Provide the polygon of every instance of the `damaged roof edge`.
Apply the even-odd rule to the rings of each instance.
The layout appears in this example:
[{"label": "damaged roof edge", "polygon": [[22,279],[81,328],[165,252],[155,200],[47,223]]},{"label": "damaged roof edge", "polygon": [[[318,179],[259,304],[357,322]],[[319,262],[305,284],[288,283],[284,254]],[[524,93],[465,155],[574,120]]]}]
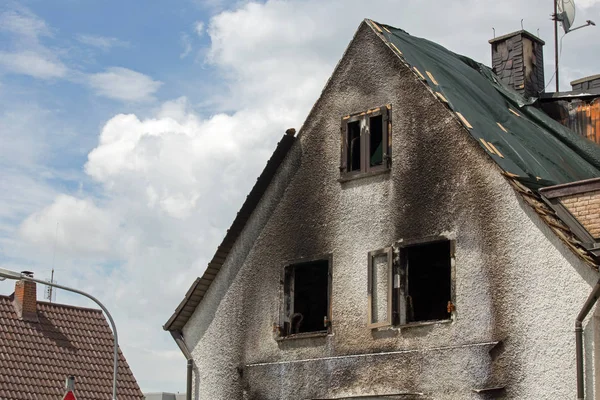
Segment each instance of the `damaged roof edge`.
[{"label": "damaged roof edge", "polygon": [[295,141],[295,130],[288,130],[279,143],[243,204],[232,224],[208,265],[202,277],[196,279],[187,292],[183,299],[167,322],[163,325],[163,329],[167,331],[181,330],[205,295],[224,263],[231,249],[268,188],[276,173]]}]

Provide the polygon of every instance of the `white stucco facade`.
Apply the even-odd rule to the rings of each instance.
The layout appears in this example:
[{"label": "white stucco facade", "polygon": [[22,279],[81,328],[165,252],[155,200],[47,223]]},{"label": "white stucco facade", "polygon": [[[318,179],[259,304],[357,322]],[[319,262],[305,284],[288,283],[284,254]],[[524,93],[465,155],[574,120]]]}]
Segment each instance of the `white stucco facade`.
[{"label": "white stucco facade", "polygon": [[[328,399],[370,395],[396,395],[403,399],[483,399],[478,389],[504,387],[504,399],[575,399],[575,359],[574,320],[599,275],[568,249],[511,186],[498,168],[445,107],[398,59],[364,22],[301,130],[294,145],[206,295],[182,332],[195,360],[193,399]],[[441,235],[455,240],[454,291],[455,311],[452,322],[402,328],[367,328],[367,253],[400,242]],[[279,320],[282,267],[291,261],[323,255],[332,256],[331,333],[325,337],[276,340],[271,326]],[[340,116],[382,105],[392,104],[392,166],[389,173],[339,183]],[[594,318],[585,322],[585,343],[587,398],[594,398]]]}]

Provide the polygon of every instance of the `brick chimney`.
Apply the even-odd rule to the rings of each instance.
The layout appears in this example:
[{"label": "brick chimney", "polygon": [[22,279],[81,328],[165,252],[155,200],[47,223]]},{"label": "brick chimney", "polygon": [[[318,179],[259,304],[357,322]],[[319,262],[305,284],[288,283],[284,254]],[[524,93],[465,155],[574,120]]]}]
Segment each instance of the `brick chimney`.
[{"label": "brick chimney", "polygon": [[544,92],[545,85],[544,78],[544,68],[543,51],[544,41],[525,30],[522,30],[495,38],[489,41],[492,47],[492,66],[494,71],[505,85],[509,86],[526,97],[539,97],[540,93]]},{"label": "brick chimney", "polygon": [[[34,282],[24,280],[20,280],[15,283],[15,288],[13,304],[18,315],[21,319],[33,322],[38,322],[37,311],[37,302],[36,283]],[[21,272],[28,276],[33,277],[33,273],[26,271]]]}]

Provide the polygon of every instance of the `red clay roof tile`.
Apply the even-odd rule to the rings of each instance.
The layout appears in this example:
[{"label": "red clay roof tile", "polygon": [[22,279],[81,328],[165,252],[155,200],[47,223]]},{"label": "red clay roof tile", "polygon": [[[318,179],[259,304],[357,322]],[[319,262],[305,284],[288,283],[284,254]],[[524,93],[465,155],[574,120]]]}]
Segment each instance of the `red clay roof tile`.
[{"label": "red clay roof tile", "polygon": [[[102,400],[110,398],[112,392],[113,334],[101,310],[82,308],[39,301],[37,306],[39,322],[30,322],[19,319],[12,304],[12,296],[0,296],[0,377],[0,399],[5,400],[36,399],[45,400],[59,400],[64,394],[64,381],[68,375],[74,375],[76,379],[75,393],[77,397],[92,400]],[[144,397],[122,353],[119,351],[118,399],[123,400],[142,400]]]}]

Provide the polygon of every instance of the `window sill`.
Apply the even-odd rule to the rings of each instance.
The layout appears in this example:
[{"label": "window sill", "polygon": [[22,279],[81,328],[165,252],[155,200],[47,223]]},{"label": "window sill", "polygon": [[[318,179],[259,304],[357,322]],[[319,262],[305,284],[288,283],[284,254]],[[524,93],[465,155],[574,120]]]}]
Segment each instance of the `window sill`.
[{"label": "window sill", "polygon": [[397,330],[401,330],[407,328],[412,328],[428,326],[435,325],[442,325],[454,323],[454,319],[450,318],[451,319],[439,320],[425,321],[413,322],[401,325],[393,325],[380,327],[370,328],[375,331]]},{"label": "window sill", "polygon": [[377,170],[377,171],[368,172],[364,172],[353,174],[345,174],[338,179],[338,182],[341,183],[371,177],[379,175],[388,174],[389,174],[391,169],[390,168],[386,168],[386,169]]},{"label": "window sill", "polygon": [[331,334],[327,331],[320,331],[316,332],[312,332],[293,334],[286,336],[280,336],[275,338],[276,341],[282,341],[293,340],[302,339],[317,338],[326,337],[330,335]]},{"label": "window sill", "polygon": [[449,319],[441,320],[423,321],[413,322],[402,325],[398,325],[394,328],[400,329],[407,328],[424,326],[435,325],[451,324],[454,320],[451,318]]}]

